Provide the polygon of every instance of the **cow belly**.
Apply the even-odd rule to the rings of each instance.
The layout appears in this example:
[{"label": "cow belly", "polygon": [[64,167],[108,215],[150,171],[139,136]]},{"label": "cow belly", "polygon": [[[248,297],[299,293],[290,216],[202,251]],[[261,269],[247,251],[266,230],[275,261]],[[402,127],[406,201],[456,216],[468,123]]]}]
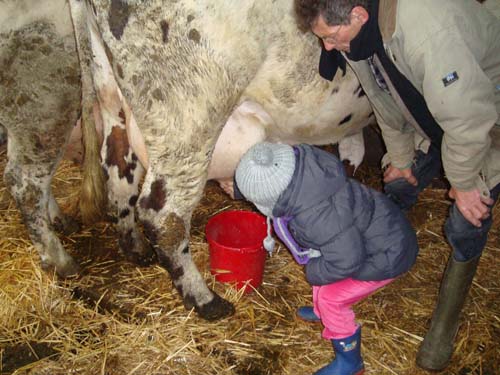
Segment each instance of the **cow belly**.
[{"label": "cow belly", "polygon": [[315,87],[316,91],[307,88],[297,89],[297,99],[292,103],[265,90],[247,89],[247,97],[254,99],[244,101],[233,113],[225,125],[217,141],[212,157],[208,175],[208,179],[231,180],[238,162],[243,154],[253,145],[264,140],[292,144],[305,143],[319,145],[345,143],[340,149],[342,159],[348,159],[355,168],[362,162],[364,147],[361,132],[364,127],[374,122],[373,112],[354,75],[349,71],[347,76],[337,77],[334,83],[325,87]]},{"label": "cow belly", "polygon": [[[236,167],[241,157],[252,145],[266,140],[291,144],[307,143],[316,144],[339,143],[343,145],[340,150],[343,159],[349,159],[356,167],[361,163],[364,152],[363,145],[359,139],[360,130],[368,123],[368,119],[365,115],[364,120],[345,125],[341,132],[332,126],[327,134],[322,133],[320,126],[312,129],[311,134],[317,132],[323,135],[318,139],[314,136],[306,136],[300,127],[296,128],[290,126],[285,135],[280,132],[275,122],[259,103],[246,101],[237,107],[229,118],[217,140],[212,156],[208,171],[208,179],[213,179],[221,181],[232,180]],[[132,149],[145,169],[147,169],[149,164],[148,154],[143,137],[132,114],[127,125],[128,139]],[[80,162],[83,151],[81,135],[80,121],[74,127],[69,146],[66,150],[65,157],[76,162]],[[96,104],[95,121],[98,133],[102,136],[102,121]],[[345,132],[350,135],[341,135]]]}]

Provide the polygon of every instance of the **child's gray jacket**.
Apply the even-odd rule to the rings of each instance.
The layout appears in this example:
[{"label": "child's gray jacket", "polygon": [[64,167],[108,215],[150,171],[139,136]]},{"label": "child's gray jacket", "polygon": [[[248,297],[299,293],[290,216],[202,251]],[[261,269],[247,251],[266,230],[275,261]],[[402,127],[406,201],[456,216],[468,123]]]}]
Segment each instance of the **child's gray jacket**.
[{"label": "child's gray jacket", "polygon": [[355,180],[347,178],[342,163],[333,155],[320,149],[306,145],[295,146],[296,152],[296,167],[291,183],[281,195],[273,211],[273,217],[292,217],[289,223],[290,232],[299,245],[305,248],[319,249],[321,257],[311,259],[306,266],[306,278],[311,285],[324,285],[350,277],[358,280],[373,281],[393,278],[408,271],[415,262],[418,251],[418,246],[415,232],[401,210],[383,194],[363,185]]}]

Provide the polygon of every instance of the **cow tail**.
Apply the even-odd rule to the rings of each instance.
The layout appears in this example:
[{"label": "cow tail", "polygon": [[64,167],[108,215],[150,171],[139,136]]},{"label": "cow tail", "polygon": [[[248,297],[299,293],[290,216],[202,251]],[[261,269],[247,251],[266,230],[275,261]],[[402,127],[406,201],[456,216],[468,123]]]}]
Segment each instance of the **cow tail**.
[{"label": "cow tail", "polygon": [[83,180],[80,195],[79,206],[83,222],[87,223],[94,222],[104,217],[104,214],[107,202],[107,195],[104,174],[101,167],[100,152],[100,141],[96,127],[96,123],[94,115],[94,103],[97,103],[91,72],[90,63],[91,49],[88,31],[86,25],[86,15],[87,9],[85,3],[78,1],[70,0],[70,6],[81,71],[82,95],[82,107],[81,124],[82,130],[84,151],[83,172]]},{"label": "cow tail", "polygon": [[83,222],[88,223],[93,222],[104,217],[105,210],[107,202],[107,197],[105,179],[101,165],[100,150],[100,143],[93,115],[93,103],[84,103],[82,114],[82,129],[84,150],[83,173],[83,178],[80,196],[80,210]]}]

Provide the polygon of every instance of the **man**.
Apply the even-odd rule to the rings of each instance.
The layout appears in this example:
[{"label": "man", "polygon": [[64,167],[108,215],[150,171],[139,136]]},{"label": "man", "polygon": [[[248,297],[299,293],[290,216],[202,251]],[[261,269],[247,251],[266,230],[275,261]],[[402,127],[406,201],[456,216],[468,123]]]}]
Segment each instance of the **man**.
[{"label": "man", "polygon": [[451,357],[460,314],[487,238],[492,223],[491,210],[500,192],[500,21],[477,2],[470,0],[337,0],[295,0],[296,15],[299,25],[310,30],[322,40],[324,46],[320,62],[320,75],[332,79],[335,71],[347,61],[356,73],[366,94],[371,102],[386,145],[384,181],[386,193],[403,209],[408,209],[416,202],[418,195],[443,168],[451,186],[449,195],[454,201],[445,225],[445,233],[453,251],[445,271],[430,328],[417,355],[417,365],[428,370],[440,370],[445,368]]}]

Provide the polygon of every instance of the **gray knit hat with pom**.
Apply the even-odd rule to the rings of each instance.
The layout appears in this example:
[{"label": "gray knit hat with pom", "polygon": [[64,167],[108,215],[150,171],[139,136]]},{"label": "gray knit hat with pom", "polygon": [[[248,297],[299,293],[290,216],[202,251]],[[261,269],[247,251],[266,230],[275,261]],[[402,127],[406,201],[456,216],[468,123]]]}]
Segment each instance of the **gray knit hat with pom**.
[{"label": "gray knit hat with pom", "polygon": [[235,177],[237,185],[239,189],[245,198],[255,204],[259,211],[268,217],[272,217],[272,211],[279,197],[284,191],[291,181],[295,168],[295,155],[292,147],[288,145],[265,142],[261,142],[254,145],[243,155],[236,170]]}]

